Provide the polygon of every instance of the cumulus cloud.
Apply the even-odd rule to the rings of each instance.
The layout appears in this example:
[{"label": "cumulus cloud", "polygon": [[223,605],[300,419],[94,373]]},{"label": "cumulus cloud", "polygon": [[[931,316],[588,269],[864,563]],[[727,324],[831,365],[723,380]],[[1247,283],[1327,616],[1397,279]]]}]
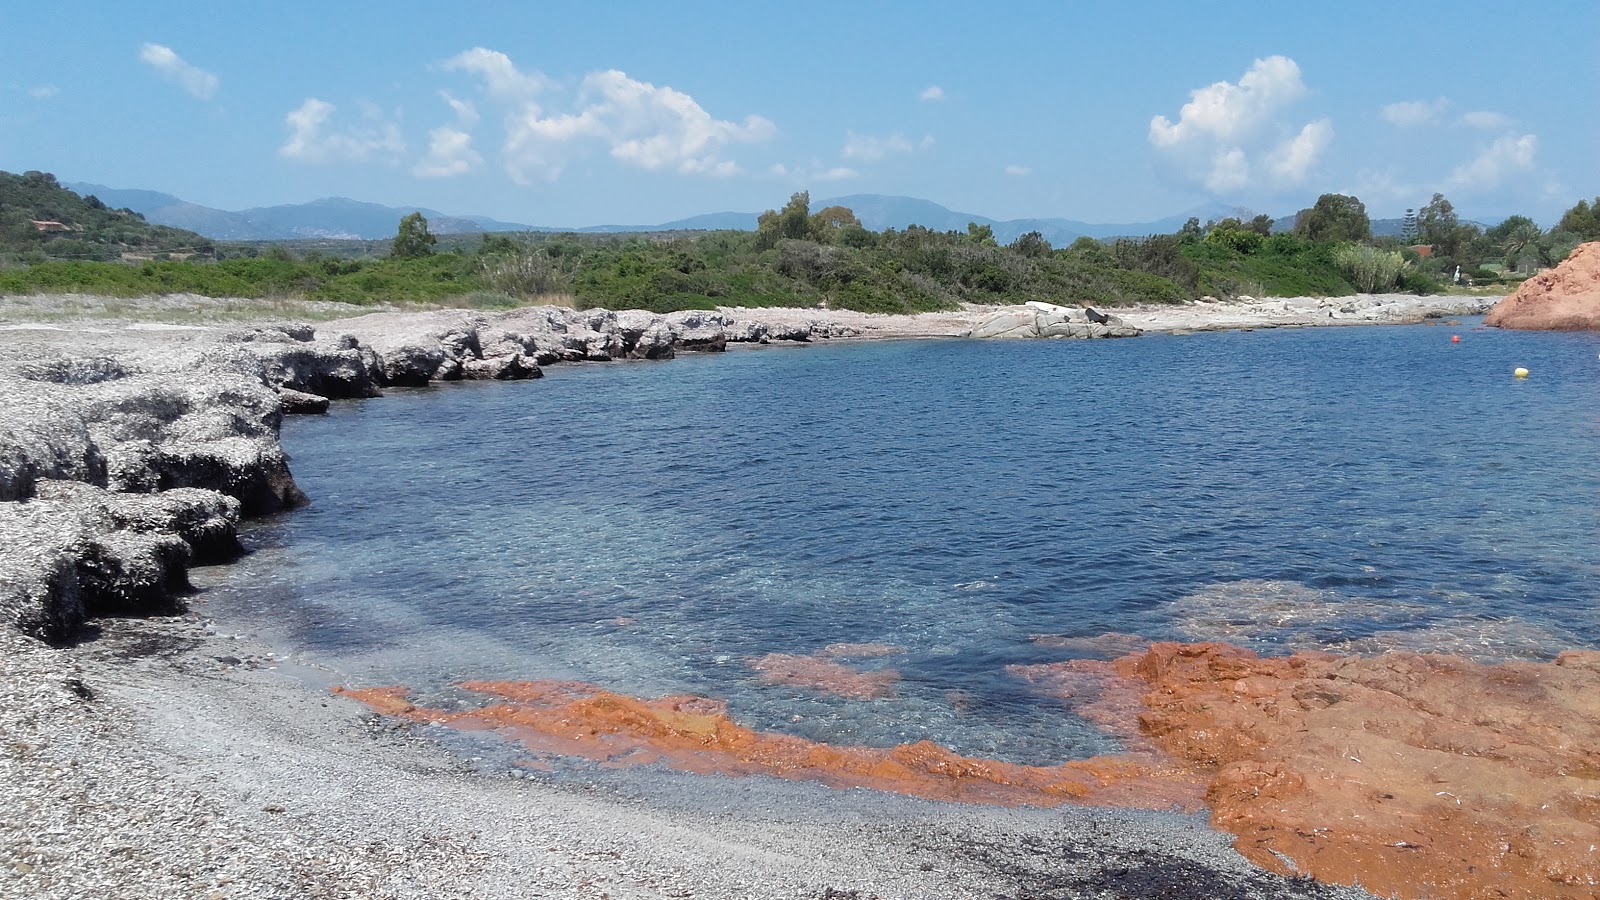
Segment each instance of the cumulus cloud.
[{"label": "cumulus cloud", "polygon": [[825,167],[815,162],[809,167],[800,167],[792,168],[780,163],[773,164],[768,170],[773,175],[790,178],[798,183],[804,184],[845,180],[858,178],[860,174],[857,170],[844,166]]},{"label": "cumulus cloud", "polygon": [[468,173],[482,163],[482,157],[472,147],[472,136],[467,132],[448,126],[442,126],[429,132],[429,147],[427,155],[413,167],[413,174],[426,178],[438,178],[451,177]]},{"label": "cumulus cloud", "polygon": [[631,78],[620,70],[594,71],[583,78],[568,109],[555,108],[559,87],[540,73],[520,71],[505,54],[477,47],[447,61],[445,68],[472,73],[481,79],[488,95],[504,108],[506,133],[502,153],[504,168],[520,184],[557,178],[569,159],[588,146],[605,146],[613,159],[641,169],[718,176],[740,173],[738,164],[721,156],[729,144],[763,142],[775,135],[777,126],[763,116],[749,115],[739,122],[715,118],[687,93]]},{"label": "cumulus cloud", "polygon": [[445,70],[470,72],[481,77],[490,94],[501,98],[526,99],[537,95],[550,86],[550,81],[538,72],[525,73],[518,70],[506,54],[479,47],[461,53],[444,63]]},{"label": "cumulus cloud", "polygon": [[1235,141],[1248,135],[1286,105],[1300,98],[1305,92],[1298,65],[1283,55],[1256,60],[1237,84],[1223,81],[1192,91],[1190,101],[1181,108],[1178,121],[1174,123],[1162,115],[1154,116],[1150,126],[1150,142],[1159,147],[1169,147],[1209,137],[1227,141]]},{"label": "cumulus cloud", "polygon": [[471,172],[482,164],[484,158],[472,147],[473,137],[468,130],[478,122],[479,116],[474,105],[469,101],[459,99],[447,91],[439,91],[440,98],[455,112],[457,122],[453,125],[444,125],[430,131],[427,154],[412,167],[413,175],[424,178],[440,178],[453,177]]},{"label": "cumulus cloud", "polygon": [[477,123],[479,119],[479,115],[474,105],[469,101],[458,99],[448,91],[440,90],[439,95],[456,114],[460,123],[466,126],[470,126]]},{"label": "cumulus cloud", "polygon": [[841,155],[844,159],[851,159],[867,162],[875,162],[891,155],[914,152],[919,149],[927,149],[935,143],[932,135],[926,135],[918,142],[914,142],[902,134],[896,133],[881,137],[859,134],[849,130]]},{"label": "cumulus cloud", "polygon": [[60,91],[58,87],[52,84],[43,84],[28,89],[27,93],[34,99],[43,100],[50,99],[58,95]]},{"label": "cumulus cloud", "polygon": [[365,103],[360,123],[329,127],[337,107],[315,97],[307,98],[301,106],[287,114],[285,120],[290,133],[288,140],[277,151],[283,158],[309,163],[356,162],[378,159],[393,159],[406,151],[406,146],[397,125],[387,119],[375,105]]},{"label": "cumulus cloud", "polygon": [[1533,171],[1538,142],[1536,134],[1504,135],[1495,141],[1475,158],[1457,167],[1447,180],[1447,188],[1471,191],[1491,190],[1513,177]]},{"label": "cumulus cloud", "polygon": [[937,85],[930,85],[919,94],[919,98],[924,101],[941,101],[945,99],[945,94],[942,88]]},{"label": "cumulus cloud", "polygon": [[139,52],[140,60],[155,69],[161,77],[197,99],[210,99],[219,88],[219,80],[216,76],[185,61],[169,47],[152,43],[144,43]]},{"label": "cumulus cloud", "polygon": [[1320,160],[1333,135],[1332,125],[1325,118],[1297,127],[1284,120],[1284,111],[1308,92],[1294,60],[1280,55],[1256,60],[1237,82],[1221,81],[1193,90],[1175,122],[1162,114],[1151,118],[1147,140],[1181,179],[1202,185],[1214,193],[1227,193],[1255,187],[1286,188],[1301,183]]},{"label": "cumulus cloud", "polygon": [[1469,127],[1487,130],[1497,130],[1509,128],[1514,124],[1514,120],[1509,116],[1498,112],[1488,111],[1473,111],[1461,115],[1460,124]]},{"label": "cumulus cloud", "polygon": [[1033,170],[1027,166],[1015,164],[1005,166],[1004,173],[1009,176],[1025,177],[1033,174]]},{"label": "cumulus cloud", "polygon": [[1269,154],[1266,160],[1267,171],[1272,183],[1279,186],[1292,186],[1304,182],[1312,167],[1318,162],[1333,136],[1333,128],[1330,120],[1322,119],[1307,124],[1292,138],[1282,143]]},{"label": "cumulus cloud", "polygon": [[1435,124],[1441,120],[1449,105],[1449,101],[1443,97],[1432,101],[1405,101],[1388,104],[1381,108],[1379,115],[1386,122],[1401,128]]}]

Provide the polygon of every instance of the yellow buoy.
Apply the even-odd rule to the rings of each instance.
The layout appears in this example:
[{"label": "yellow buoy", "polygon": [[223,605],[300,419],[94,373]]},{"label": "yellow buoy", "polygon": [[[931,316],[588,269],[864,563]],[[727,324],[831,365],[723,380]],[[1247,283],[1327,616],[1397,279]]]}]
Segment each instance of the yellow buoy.
[{"label": "yellow buoy", "polygon": [[1519,378],[1527,378],[1530,374],[1528,369],[1523,367],[1517,367],[1513,373],[1514,377]]}]

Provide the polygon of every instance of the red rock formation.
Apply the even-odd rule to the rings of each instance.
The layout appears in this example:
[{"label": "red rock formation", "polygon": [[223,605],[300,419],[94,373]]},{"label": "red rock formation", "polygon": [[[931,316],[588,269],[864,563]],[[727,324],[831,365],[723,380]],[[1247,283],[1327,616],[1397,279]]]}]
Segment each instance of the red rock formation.
[{"label": "red rock formation", "polygon": [[772,653],[746,662],[764,684],[797,686],[850,699],[877,699],[894,697],[900,676],[894,669],[861,672],[835,661],[818,656]]},{"label": "red rock formation", "polygon": [[1114,663],[1116,672],[1147,684],[1140,727],[1158,746],[1194,764],[1215,768],[1207,796],[1215,825],[1236,834],[1238,850],[1262,867],[1284,872],[1283,858],[1320,880],[1361,885],[1380,896],[1469,898],[1593,898],[1600,895],[1600,652],[1568,652],[1552,663],[1481,664],[1453,657],[1404,653],[1362,658],[1310,653],[1267,659],[1221,644],[1159,644]]},{"label": "red rock formation", "polygon": [[1494,306],[1484,320],[1486,325],[1517,329],[1540,330],[1600,330],[1600,242],[1591,242],[1578,246],[1569,257],[1555,268],[1529,278],[1511,295]]},{"label": "red rock formation", "polygon": [[731,721],[720,702],[686,696],[643,701],[575,682],[469,683],[465,686],[505,701],[466,713],[416,708],[398,687],[343,692],[385,714],[460,728],[499,730],[538,752],[584,757],[615,765],[661,763],[687,771],[816,780],[837,787],[863,787],[960,802],[1055,806],[1063,803],[1190,808],[1203,792],[1216,826],[1234,833],[1238,850],[1260,866],[1406,898],[1592,898],[1600,896],[1600,652],[1567,652],[1553,662],[1485,664],[1450,656],[1396,653],[1367,658],[1308,652],[1268,659],[1229,645],[1159,643],[1109,662],[1081,660],[1011,669],[1079,714],[1123,738],[1130,753],[1038,767],[963,757],[927,742],[886,749],[830,746],[787,735],[758,732]]},{"label": "red rock formation", "polygon": [[641,700],[580,683],[541,681],[533,682],[468,682],[463,687],[502,698],[505,702],[462,713],[412,706],[403,688],[335,689],[383,714],[464,729],[498,731],[536,752],[588,758],[616,767],[656,763],[699,774],[764,775],[792,780],[813,780],[838,788],[862,787],[939,800],[1002,805],[1056,806],[1066,804],[1197,810],[1205,782],[1187,767],[1157,754],[1106,756],[1043,767],[964,757],[926,741],[886,749],[830,745],[788,735],[759,732],[733,722],[720,702],[690,696]]}]

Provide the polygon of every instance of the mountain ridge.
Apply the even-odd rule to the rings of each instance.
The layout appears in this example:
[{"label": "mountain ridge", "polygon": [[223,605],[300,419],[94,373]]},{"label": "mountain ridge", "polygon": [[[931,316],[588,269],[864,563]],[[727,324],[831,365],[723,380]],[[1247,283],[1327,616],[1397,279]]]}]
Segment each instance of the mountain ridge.
[{"label": "mountain ridge", "polygon": [[[121,189],[77,181],[64,186],[83,194],[94,194],[110,206],[131,208],[152,223],[187,229],[217,240],[285,240],[311,238],[379,240],[393,236],[400,217],[419,211],[429,220],[430,230],[440,235],[502,231],[602,233],[658,232],[680,230],[755,230],[759,213],[730,211],[701,214],[652,225],[623,224],[568,227],[508,222],[485,216],[447,214],[427,207],[393,206],[338,197],[235,211],[222,210],[188,202],[172,194],[142,189]],[[850,207],[867,229],[875,231],[917,225],[939,231],[964,231],[969,223],[989,226],[1000,243],[1008,243],[1025,233],[1037,231],[1054,246],[1064,246],[1081,237],[1100,239],[1174,233],[1191,217],[1204,222],[1247,212],[1233,205],[1213,201],[1151,222],[1095,223],[1061,217],[1033,217],[1004,220],[955,210],[921,198],[879,194],[850,194],[812,202],[813,210],[838,205]],[[1374,234],[1390,234],[1390,220],[1374,220]],[[1292,223],[1293,215],[1276,220],[1276,228]],[[1398,234],[1398,220],[1393,220],[1393,234]]]}]

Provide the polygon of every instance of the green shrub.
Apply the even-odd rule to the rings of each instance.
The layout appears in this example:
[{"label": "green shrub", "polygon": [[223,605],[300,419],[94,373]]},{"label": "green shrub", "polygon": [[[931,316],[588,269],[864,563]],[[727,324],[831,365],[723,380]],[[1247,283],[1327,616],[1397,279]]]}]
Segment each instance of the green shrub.
[{"label": "green shrub", "polygon": [[1352,243],[1342,243],[1333,248],[1332,255],[1335,263],[1360,292],[1369,293],[1387,290],[1396,284],[1402,272],[1407,266],[1400,252],[1383,250],[1364,244]]}]

